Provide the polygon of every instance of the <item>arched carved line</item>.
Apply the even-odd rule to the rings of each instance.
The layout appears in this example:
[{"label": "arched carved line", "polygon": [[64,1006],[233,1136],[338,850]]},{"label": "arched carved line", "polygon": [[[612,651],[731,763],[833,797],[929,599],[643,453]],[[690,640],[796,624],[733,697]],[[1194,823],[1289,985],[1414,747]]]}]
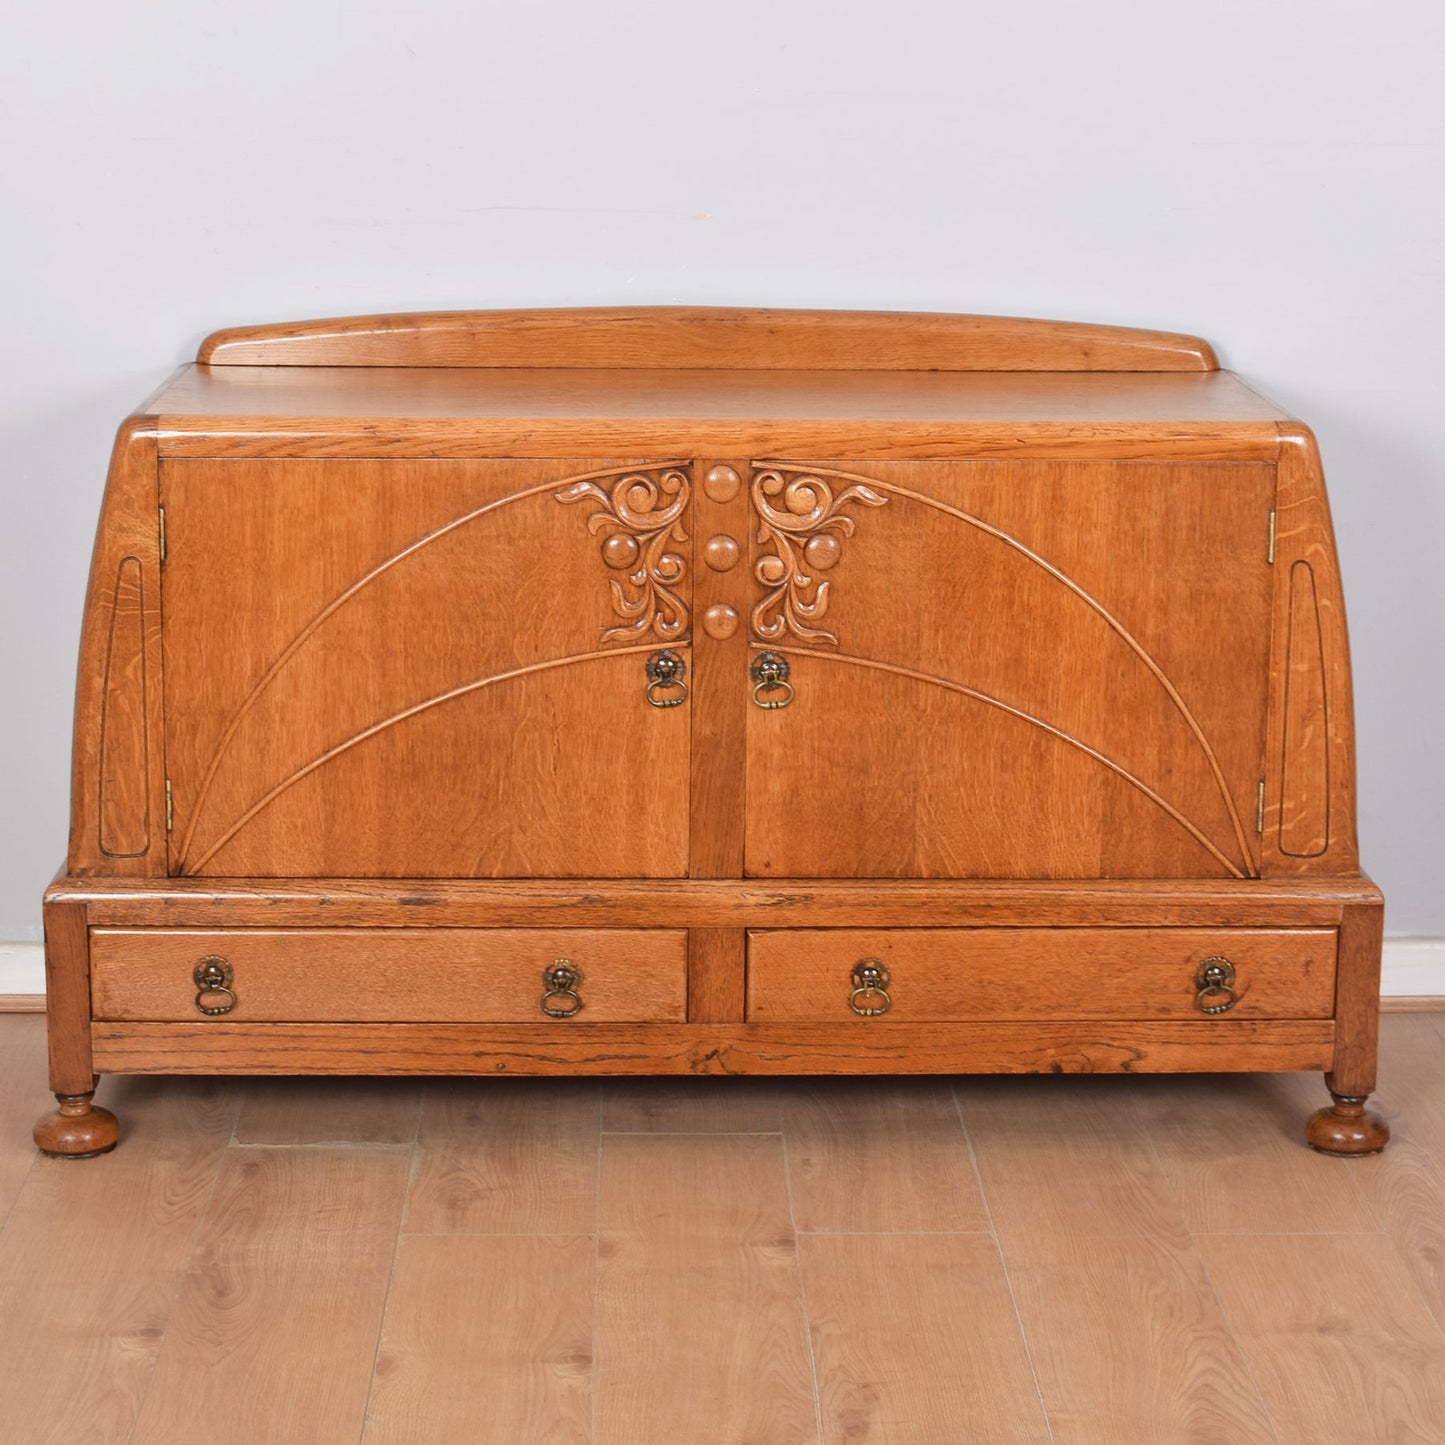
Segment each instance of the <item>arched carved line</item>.
[{"label": "arched carved line", "polygon": [[[990,695],[945,678],[853,655],[789,646],[789,654],[813,657],[876,670],[941,687],[987,704],[1042,730],[1092,758],[1129,783],[1180,825],[1237,879],[1257,875],[1244,873],[1194,824],[1134,774],[1087,744],[1036,716],[1014,707]],[[753,650],[761,650],[764,644],[752,643]]]},{"label": "arched carved line", "polygon": [[182,869],[187,873],[196,873],[244,827],[278,797],[317,769],[370,738],[417,715],[461,697],[500,683],[558,668],[604,658],[612,658],[651,650],[652,644],[648,643],[572,655],[525,666],[471,682],[416,704],[376,723],[329,749],[284,779],[244,812],[240,817],[192,866]]},{"label": "arched carved line", "polygon": [[[284,666],[329,618],[388,570],[455,530],[501,507],[567,486],[638,469],[634,467],[613,467],[570,477],[550,480],[487,503],[442,525],[378,564],[338,595],[297,634],[245,696],[225,726],[197,790],[178,854],[178,866],[181,873],[187,872],[186,859],[206,797],[223,758],[242,721]],[[652,463],[648,469],[686,467],[686,462]]]},{"label": "arched carved line", "polygon": [[[1105,622],[1155,677],[1181,715],[1204,755],[1227,811],[1247,872],[1239,876],[1258,876],[1258,866],[1247,840],[1245,828],[1217,758],[1196,718],[1175,687],[1159,665],[1126,627],[1100,602],[1065,574],[1014,537],[972,515],[932,497],[895,484],[842,471],[809,467],[801,471],[818,472],[901,496],[933,508],[970,526],[1010,547],[1073,593]],[[773,468],[784,464],[758,461],[754,466]]]}]

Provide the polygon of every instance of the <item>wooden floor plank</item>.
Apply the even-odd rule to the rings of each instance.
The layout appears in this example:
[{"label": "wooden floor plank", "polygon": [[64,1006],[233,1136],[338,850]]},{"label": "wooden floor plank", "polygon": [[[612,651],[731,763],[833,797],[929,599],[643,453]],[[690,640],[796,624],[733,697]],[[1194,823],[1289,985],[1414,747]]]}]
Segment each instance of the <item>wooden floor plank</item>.
[{"label": "wooden floor plank", "polygon": [[677,1445],[681,1442],[756,1442],[760,1445],[814,1445],[818,1436],[795,1242],[790,1223],[780,1137],[769,1135],[624,1135],[604,1137],[599,1208],[599,1279],[595,1335],[596,1445]]},{"label": "wooden floor plank", "polygon": [[510,1079],[429,1081],[424,1094],[416,1170],[403,1229],[408,1233],[590,1235],[595,1232],[601,1084],[588,1080]]},{"label": "wooden floor plank", "polygon": [[1377,1442],[1439,1442],[1445,1420],[1445,1339],[1414,1290],[1389,1240],[1381,1235],[1225,1236],[1201,1236],[1199,1243],[1218,1295],[1264,1396],[1281,1445],[1373,1445]]},{"label": "wooden floor plank", "polygon": [[152,1388],[136,1427],[136,1439],[150,1445],[251,1445],[264,1440],[305,1441],[309,1445],[354,1445],[360,1436],[401,1212],[409,1156],[402,1150],[347,1147],[306,1149],[257,1147],[229,1150],[165,1338]]},{"label": "wooden floor plank", "polygon": [[734,1078],[655,1078],[606,1080],[604,1086],[603,1130],[607,1132],[652,1133],[766,1133],[779,1131],[778,1085],[770,1079]]},{"label": "wooden floor plank", "polygon": [[780,1093],[795,1222],[800,1231],[906,1232],[911,1231],[988,1231],[990,1226],[948,1080],[891,1078],[882,1080],[831,1079],[795,1081]]},{"label": "wooden floor plank", "polygon": [[1374,1232],[1379,1226],[1358,1191],[1350,1169],[1311,1150],[1303,1139],[1307,1115],[1328,1100],[1318,1076],[1262,1075],[1200,1075],[1139,1079],[1130,1099],[1135,1115],[1162,1163],[1165,1178],[1189,1229],[1196,1233]]},{"label": "wooden floor plank", "polygon": [[411,1144],[416,1134],[421,1083],[419,1079],[342,1077],[260,1078],[248,1080],[245,1101],[235,1134],[237,1143],[280,1146],[344,1143],[379,1144]]},{"label": "wooden floor plank", "polygon": [[4,1223],[38,1154],[30,1133],[36,1120],[55,1104],[47,1088],[46,1036],[44,1015],[33,1014],[0,1014],[0,1228]]},{"label": "wooden floor plank", "polygon": [[1115,1075],[1068,1079],[1048,1078],[964,1079],[955,1085],[966,1128],[974,1147],[986,1199],[1000,1240],[1062,1239],[1130,1235],[1169,1240],[1183,1248],[1189,1235],[1164,1173],[1130,1107],[1130,1093],[1139,1080]]},{"label": "wooden floor plank", "polygon": [[101,1084],[100,1099],[121,1117],[121,1140],[115,1152],[94,1160],[36,1159],[0,1237],[0,1438],[30,1445],[120,1445],[128,1440],[152,1378],[162,1338],[240,1106],[238,1086],[214,1081],[129,1079]]},{"label": "wooden floor plank", "polygon": [[1029,1445],[1051,1439],[994,1239],[989,1235],[899,1235],[803,1235],[800,1250],[821,1403],[823,1445],[878,1441],[888,1445],[956,1445],[960,1441]]},{"label": "wooden floor plank", "polygon": [[432,1236],[403,1238],[398,1252],[363,1440],[365,1445],[518,1445],[544,1441],[549,1445],[586,1445],[590,1437],[592,1328],[595,1241],[591,1236],[514,1238]]},{"label": "wooden floor plank", "polygon": [[1136,1235],[1016,1240],[1005,1247],[1005,1260],[1056,1445],[1259,1445],[1272,1439],[1268,1418],[1201,1262],[1190,1245]]}]

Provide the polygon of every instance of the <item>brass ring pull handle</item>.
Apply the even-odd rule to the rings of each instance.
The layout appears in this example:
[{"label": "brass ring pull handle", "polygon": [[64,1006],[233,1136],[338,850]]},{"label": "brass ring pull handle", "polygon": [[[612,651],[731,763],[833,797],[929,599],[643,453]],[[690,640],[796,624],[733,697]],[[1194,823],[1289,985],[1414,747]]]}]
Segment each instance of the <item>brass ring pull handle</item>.
[{"label": "brass ring pull handle", "polygon": [[1223,1014],[1233,1007],[1239,996],[1233,986],[1235,978],[1235,968],[1229,960],[1222,956],[1214,956],[1204,960],[1196,971],[1194,982],[1198,990],[1195,1002],[1200,1011],[1209,1015]]},{"label": "brass ring pull handle", "polygon": [[852,970],[851,981],[854,985],[848,1001],[851,1009],[857,1014],[867,1017],[879,1016],[887,1012],[891,1006],[891,998],[886,989],[891,981],[889,971],[880,959],[868,958],[859,961]]},{"label": "brass ring pull handle", "polygon": [[[684,681],[686,666],[683,657],[669,649],[650,654],[646,660],[645,669],[647,678],[646,697],[649,704],[658,708],[671,708],[681,705],[688,697],[688,689]],[[675,696],[667,696],[669,688],[678,690]]]},{"label": "brass ring pull handle", "polygon": [[231,1011],[237,1003],[237,997],[231,986],[233,979],[233,969],[224,957],[212,955],[201,959],[193,971],[193,980],[198,990],[195,999],[195,1006],[200,1013],[209,1016],[223,1015]]},{"label": "brass ring pull handle", "polygon": [[[794,688],[788,680],[790,675],[790,664],[782,654],[764,651],[758,654],[750,669],[750,675],[753,680],[752,698],[754,705],[766,710],[780,709],[788,706],[794,698]],[[780,692],[781,697],[770,697],[765,695]]]},{"label": "brass ring pull handle", "polygon": [[551,1018],[571,1018],[583,1008],[583,1003],[577,990],[582,981],[582,973],[567,959],[557,959],[543,971],[543,979],[546,987],[540,1001],[541,1010]]}]

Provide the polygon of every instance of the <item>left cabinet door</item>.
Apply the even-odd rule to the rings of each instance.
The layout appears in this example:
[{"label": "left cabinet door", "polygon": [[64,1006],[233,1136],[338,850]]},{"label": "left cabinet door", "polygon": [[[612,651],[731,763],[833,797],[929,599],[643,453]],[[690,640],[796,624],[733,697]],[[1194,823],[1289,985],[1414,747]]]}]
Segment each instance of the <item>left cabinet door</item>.
[{"label": "left cabinet door", "polygon": [[244,877],[680,876],[687,872],[690,707],[675,686],[647,692],[649,655],[669,649],[688,666],[691,610],[686,538],[692,467],[686,462],[617,463],[604,460],[186,460],[163,462],[160,479],[168,548],[162,579],[167,771],[171,786],[170,870],[174,874]]}]

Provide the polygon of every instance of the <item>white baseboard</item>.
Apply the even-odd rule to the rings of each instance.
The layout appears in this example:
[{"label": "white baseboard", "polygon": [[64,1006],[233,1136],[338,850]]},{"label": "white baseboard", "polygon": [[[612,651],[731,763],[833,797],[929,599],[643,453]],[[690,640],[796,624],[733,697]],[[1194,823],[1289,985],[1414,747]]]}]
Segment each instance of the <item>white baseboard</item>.
[{"label": "white baseboard", "polygon": [[[1445,938],[1386,938],[1384,946],[1381,993],[1385,997],[1445,997]],[[42,945],[35,943],[0,943],[0,995],[42,995],[45,988]]]}]

